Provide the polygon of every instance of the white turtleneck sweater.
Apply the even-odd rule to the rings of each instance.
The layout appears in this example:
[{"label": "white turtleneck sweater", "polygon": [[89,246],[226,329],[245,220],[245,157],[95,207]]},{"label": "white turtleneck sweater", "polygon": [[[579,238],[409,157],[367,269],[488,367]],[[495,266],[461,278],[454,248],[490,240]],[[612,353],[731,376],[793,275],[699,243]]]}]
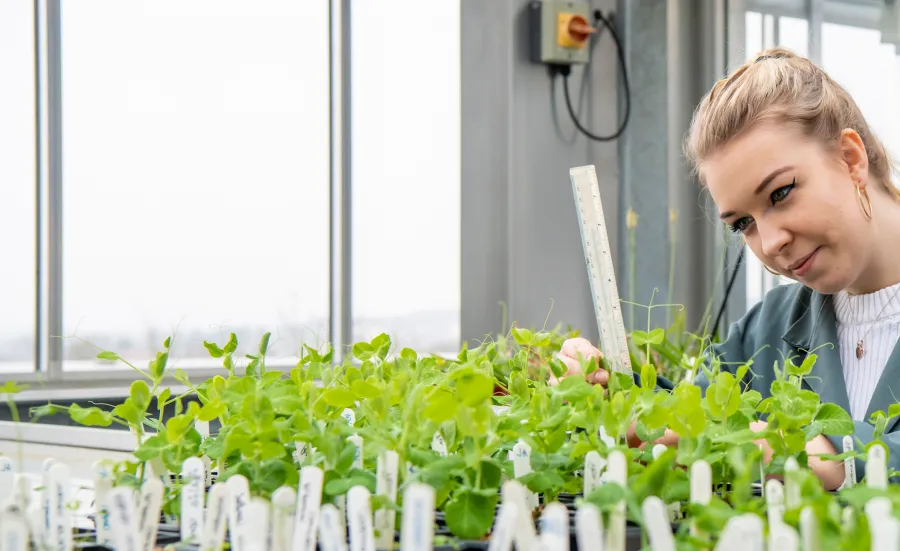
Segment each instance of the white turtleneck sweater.
[{"label": "white turtleneck sweater", "polygon": [[[833,296],[841,361],[851,409],[850,414],[854,420],[865,421],[866,413],[877,384],[900,335],[900,284],[868,294],[852,296],[843,290]],[[865,353],[860,360],[856,355],[857,341],[863,340]]]}]

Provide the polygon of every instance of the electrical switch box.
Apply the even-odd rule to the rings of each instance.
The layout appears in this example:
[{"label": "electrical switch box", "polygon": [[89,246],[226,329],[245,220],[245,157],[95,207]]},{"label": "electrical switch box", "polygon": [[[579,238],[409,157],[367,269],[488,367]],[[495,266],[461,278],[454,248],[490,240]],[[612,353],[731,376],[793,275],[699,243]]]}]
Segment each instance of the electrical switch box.
[{"label": "electrical switch box", "polygon": [[574,65],[588,63],[590,36],[596,30],[590,25],[591,5],[585,1],[571,0],[535,0],[529,4],[529,37],[530,59],[535,63]]}]

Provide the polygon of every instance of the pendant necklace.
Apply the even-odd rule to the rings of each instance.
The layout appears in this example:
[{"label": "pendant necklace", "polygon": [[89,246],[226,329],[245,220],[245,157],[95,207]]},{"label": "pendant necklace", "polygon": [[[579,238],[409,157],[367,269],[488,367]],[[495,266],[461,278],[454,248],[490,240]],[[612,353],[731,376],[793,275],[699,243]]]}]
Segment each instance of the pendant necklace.
[{"label": "pendant necklace", "polygon": [[[893,301],[894,299],[900,291],[900,287],[899,285],[891,297],[884,306],[867,331],[857,340],[856,345],[855,354],[858,360],[861,360],[866,351],[864,344],[864,340],[872,329],[881,319],[882,315],[887,308]],[[848,297],[852,300],[853,296],[848,294]],[[855,319],[855,312],[854,317]]]}]

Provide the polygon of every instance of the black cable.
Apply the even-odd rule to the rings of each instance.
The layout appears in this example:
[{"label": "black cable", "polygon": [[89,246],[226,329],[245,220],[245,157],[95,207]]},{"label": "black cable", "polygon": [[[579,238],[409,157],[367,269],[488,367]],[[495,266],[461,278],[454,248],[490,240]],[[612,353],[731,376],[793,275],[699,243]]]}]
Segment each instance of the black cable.
[{"label": "black cable", "polygon": [[741,247],[737,260],[725,291],[723,299],[711,333],[712,337],[715,338],[717,330],[724,312],[738,273],[742,264],[746,247]]},{"label": "black cable", "polygon": [[622,71],[625,96],[625,113],[620,127],[614,134],[607,136],[598,136],[586,129],[581,123],[573,108],[569,88],[569,76],[572,70],[569,65],[551,65],[554,76],[559,73],[563,78],[564,95],[567,109],[572,120],[577,129],[590,139],[603,142],[617,139],[624,131],[630,118],[631,102],[630,86],[624,52],[620,39],[611,21],[598,10],[594,10],[595,21],[602,23],[609,31],[615,43],[620,67]]}]

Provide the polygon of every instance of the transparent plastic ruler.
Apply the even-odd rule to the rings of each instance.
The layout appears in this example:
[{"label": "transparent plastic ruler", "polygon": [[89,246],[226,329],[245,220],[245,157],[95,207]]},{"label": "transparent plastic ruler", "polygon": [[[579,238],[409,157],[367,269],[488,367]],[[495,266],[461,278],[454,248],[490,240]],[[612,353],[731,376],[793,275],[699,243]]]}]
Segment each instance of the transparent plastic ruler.
[{"label": "transparent plastic ruler", "polygon": [[628,373],[632,371],[612,258],[596,173],[594,165],[570,168],[570,175],[575,198],[586,262],[601,342],[601,350],[612,371]]}]

